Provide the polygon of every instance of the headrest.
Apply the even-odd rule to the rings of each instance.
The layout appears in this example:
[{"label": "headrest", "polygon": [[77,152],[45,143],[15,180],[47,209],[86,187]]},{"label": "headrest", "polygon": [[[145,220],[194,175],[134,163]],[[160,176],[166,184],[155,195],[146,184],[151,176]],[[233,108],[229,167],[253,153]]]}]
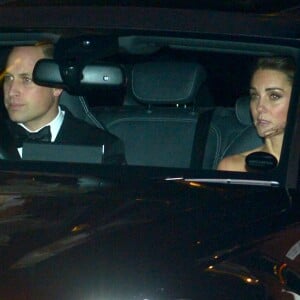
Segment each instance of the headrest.
[{"label": "headrest", "polygon": [[249,96],[245,96],[237,99],[236,103],[235,108],[236,115],[240,123],[244,125],[251,125],[253,124],[250,109],[250,98]]},{"label": "headrest", "polygon": [[137,64],[133,66],[132,73],[132,92],[137,101],[144,104],[183,104],[192,103],[195,99],[200,87],[206,79],[206,73],[203,67],[197,63],[187,62],[161,61],[159,62],[150,62]]},{"label": "headrest", "polygon": [[61,105],[67,108],[71,113],[71,114],[77,118],[85,121],[96,127],[103,129],[104,127],[100,121],[95,118],[95,117],[90,110],[87,102],[83,96],[79,96],[71,95],[67,92],[66,91],[62,91],[62,92],[59,99],[60,106]]}]

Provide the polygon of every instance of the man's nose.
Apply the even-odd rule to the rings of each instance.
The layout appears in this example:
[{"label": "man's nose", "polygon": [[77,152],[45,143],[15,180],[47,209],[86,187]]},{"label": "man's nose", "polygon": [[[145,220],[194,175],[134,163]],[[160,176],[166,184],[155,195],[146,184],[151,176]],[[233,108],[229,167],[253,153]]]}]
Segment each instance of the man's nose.
[{"label": "man's nose", "polygon": [[20,85],[17,81],[13,80],[12,80],[7,83],[8,95],[11,96],[15,96],[19,94],[20,92]]}]

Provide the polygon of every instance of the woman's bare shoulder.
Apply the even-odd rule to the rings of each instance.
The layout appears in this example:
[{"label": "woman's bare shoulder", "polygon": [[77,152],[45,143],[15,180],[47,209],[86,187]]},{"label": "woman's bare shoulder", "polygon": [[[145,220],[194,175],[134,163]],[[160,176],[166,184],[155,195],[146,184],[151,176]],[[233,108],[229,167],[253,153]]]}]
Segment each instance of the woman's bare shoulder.
[{"label": "woman's bare shoulder", "polygon": [[250,151],[249,151],[233,155],[226,157],[220,161],[219,166],[218,164],[217,170],[232,171],[237,171],[244,172],[248,171],[246,169],[245,160],[248,154],[252,153],[253,151],[254,150]]},{"label": "woman's bare shoulder", "polygon": [[260,147],[241,153],[229,156],[222,159],[218,165],[217,170],[232,171],[237,171],[246,172],[246,166],[245,161],[247,156],[252,153],[258,151],[262,151],[263,149],[263,147],[261,145]]}]

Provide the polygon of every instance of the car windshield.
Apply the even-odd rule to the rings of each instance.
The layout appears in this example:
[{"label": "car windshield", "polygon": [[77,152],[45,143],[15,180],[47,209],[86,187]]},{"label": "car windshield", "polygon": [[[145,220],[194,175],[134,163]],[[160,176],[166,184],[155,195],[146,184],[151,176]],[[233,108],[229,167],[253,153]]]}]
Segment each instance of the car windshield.
[{"label": "car windshield", "polygon": [[[76,28],[53,22],[48,25],[32,23],[26,31],[7,29],[1,33],[2,102],[1,164],[16,162],[15,166],[44,166],[48,169],[97,169],[111,165],[124,168],[143,167],[154,170],[166,170],[169,178],[177,178],[181,173],[186,178],[228,178],[276,181],[290,168],[295,133],[293,129],[297,120],[298,90],[297,86],[298,50],[294,39],[296,27],[281,27],[269,16],[246,19],[250,24],[226,22],[232,16],[220,13],[228,27],[219,28],[217,24],[209,22],[209,18],[218,18],[215,14],[209,14],[188,23],[183,22],[193,16],[191,11],[178,17],[178,22],[168,21],[164,24],[154,13],[149,15],[149,23],[143,22],[139,27],[129,15],[123,14],[112,7],[106,7],[102,13],[112,18],[104,19],[83,20]],[[36,134],[43,125],[49,125],[52,136],[49,141],[28,137],[28,130]],[[53,54],[34,57],[28,48],[40,47],[43,51],[47,44],[54,45]],[[26,139],[18,145],[20,133],[15,133],[14,126],[27,130]],[[66,124],[69,115],[84,123],[84,130],[76,123]],[[44,110],[53,110],[52,115],[42,124],[40,120]],[[138,18],[147,13],[135,6],[132,12]],[[4,8],[15,11],[14,1],[4,3]],[[57,111],[52,106],[57,96],[59,104]],[[80,13],[75,5],[71,13],[75,15]],[[46,93],[48,98],[46,108],[42,101]],[[170,16],[175,17],[178,11],[170,9]],[[95,8],[86,5],[90,14]],[[265,18],[269,18],[268,26],[264,25]],[[127,18],[131,20],[132,24],[126,24]],[[61,10],[61,17],[68,11]],[[156,17],[158,24],[151,23]],[[48,7],[50,15],[54,10]],[[27,51],[31,59],[27,61]],[[20,5],[27,5],[25,0]]]}]

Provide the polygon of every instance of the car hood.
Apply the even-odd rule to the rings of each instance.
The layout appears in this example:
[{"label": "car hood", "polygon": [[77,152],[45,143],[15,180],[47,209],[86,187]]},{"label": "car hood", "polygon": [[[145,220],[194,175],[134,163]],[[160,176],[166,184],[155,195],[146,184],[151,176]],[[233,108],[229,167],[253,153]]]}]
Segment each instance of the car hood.
[{"label": "car hood", "polygon": [[[1,273],[0,295],[8,295],[12,300],[12,291],[18,293],[18,299],[22,299],[20,291],[28,296],[25,291],[34,283],[36,293],[42,293],[35,299],[76,299],[79,286],[91,292],[90,285],[96,284],[98,293],[100,286],[103,293],[116,293],[105,299],[126,299],[125,294],[132,300],[132,295],[163,295],[175,292],[180,294],[195,288],[192,278],[199,269],[209,264],[212,257],[216,255],[227,255],[240,244],[272,231],[289,206],[286,190],[276,187],[214,184],[180,180],[144,179],[128,180],[124,182],[88,177],[49,175],[3,173],[1,177],[0,231]],[[11,290],[11,280],[20,287],[16,290]],[[47,281],[54,285],[45,286]]]}]

